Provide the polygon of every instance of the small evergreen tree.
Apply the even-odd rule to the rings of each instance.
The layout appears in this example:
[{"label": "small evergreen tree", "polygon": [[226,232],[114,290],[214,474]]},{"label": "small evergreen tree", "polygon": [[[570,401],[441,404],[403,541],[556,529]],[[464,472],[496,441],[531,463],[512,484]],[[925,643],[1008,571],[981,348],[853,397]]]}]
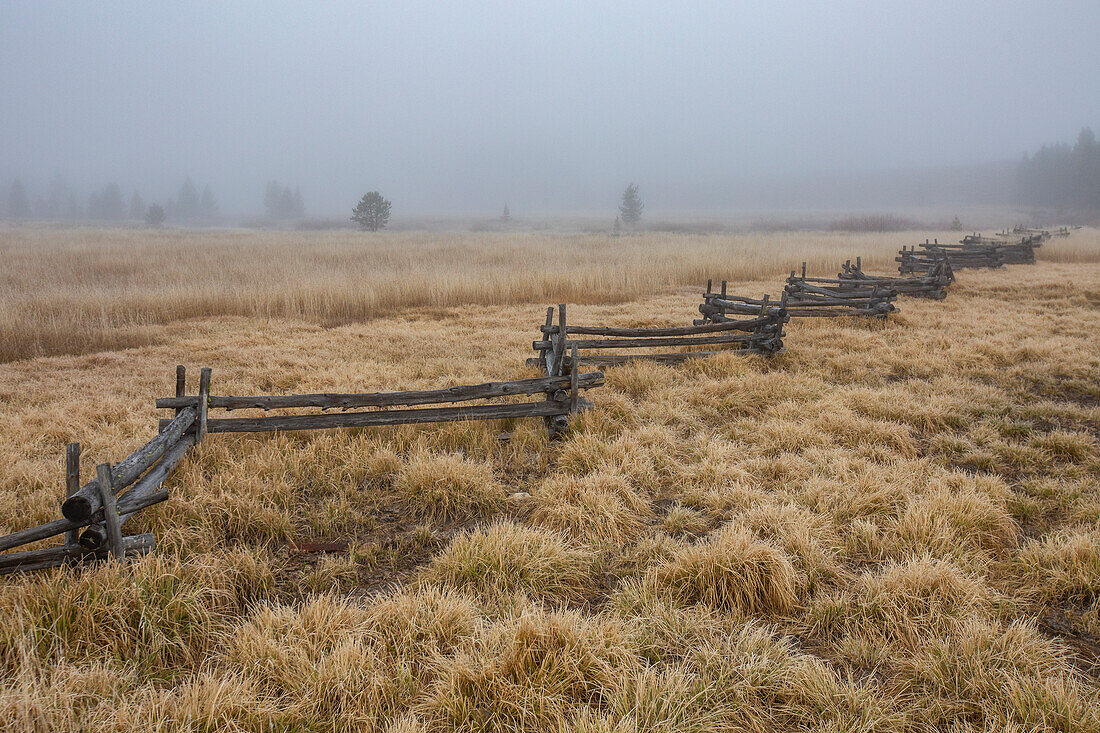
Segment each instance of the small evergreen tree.
[{"label": "small evergreen tree", "polygon": [[187,222],[193,222],[199,219],[201,213],[200,198],[195,186],[189,177],[182,185],[176,200],[175,213],[175,217],[180,220]]},{"label": "small evergreen tree", "polygon": [[282,208],[281,203],[282,193],[282,189],[278,181],[272,180],[266,186],[264,198],[264,205],[268,219],[278,219],[282,218]]},{"label": "small evergreen tree", "polygon": [[166,216],[164,208],[155,203],[148,207],[145,217],[146,224],[152,228],[160,228],[163,226]]},{"label": "small evergreen tree", "polygon": [[499,220],[504,223],[508,223],[512,220],[509,207],[507,203],[504,206],[503,212]]},{"label": "small evergreen tree", "polygon": [[26,218],[29,213],[29,205],[26,192],[20,180],[16,179],[12,184],[9,192],[7,204],[7,216],[14,220],[20,220]]},{"label": "small evergreen tree", "polygon": [[362,231],[377,231],[384,228],[388,222],[391,208],[391,202],[387,200],[377,191],[371,191],[364,195],[353,211],[351,220],[357,223]]},{"label": "small evergreen tree", "polygon": [[139,220],[144,219],[147,213],[147,207],[143,199],[136,190],[131,197],[129,212],[129,218],[132,220]]},{"label": "small evergreen tree", "polygon": [[618,237],[622,231],[622,221],[620,216],[616,216],[613,226],[613,234]]},{"label": "small evergreen tree", "polygon": [[64,180],[59,175],[55,175],[49,185],[45,213],[47,218],[54,219],[64,218],[65,214],[65,207],[67,199],[71,192]]},{"label": "small evergreen tree", "polygon": [[199,206],[200,214],[203,221],[209,223],[217,219],[219,211],[217,203],[213,195],[210,185],[209,184],[204,187],[201,196]]},{"label": "small evergreen tree", "polygon": [[[300,192],[300,188],[296,187],[289,200],[288,213],[291,218],[300,218],[305,215],[304,203]],[[289,194],[289,186],[287,191]]]},{"label": "small evergreen tree", "polygon": [[266,186],[264,198],[264,204],[268,218],[277,221],[281,220],[301,218],[305,212],[303,200],[299,189],[292,190],[288,187],[283,187],[276,181],[272,180]]},{"label": "small evergreen tree", "polygon": [[962,227],[959,217],[955,216],[952,222],[951,226],[951,230],[956,231],[961,231]]},{"label": "small evergreen tree", "polygon": [[644,205],[638,193],[638,187],[632,183],[627,187],[622,196],[622,201],[619,207],[620,216],[623,224],[632,227],[636,226],[639,222],[644,209]]},{"label": "small evergreen tree", "polygon": [[125,208],[121,192],[117,184],[111,183],[106,186],[100,191],[93,192],[89,197],[88,210],[88,218],[104,221],[115,221],[123,219],[125,214]]}]

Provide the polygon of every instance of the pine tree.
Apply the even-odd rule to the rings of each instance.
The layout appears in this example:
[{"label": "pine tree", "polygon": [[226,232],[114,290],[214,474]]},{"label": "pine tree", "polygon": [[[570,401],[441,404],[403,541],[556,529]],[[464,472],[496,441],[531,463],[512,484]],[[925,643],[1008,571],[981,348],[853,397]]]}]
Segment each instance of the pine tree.
[{"label": "pine tree", "polygon": [[88,211],[89,218],[104,221],[117,221],[124,218],[125,207],[120,189],[117,184],[111,183],[104,187],[102,191],[94,192],[89,196]]},{"label": "pine tree", "polygon": [[289,219],[301,218],[305,212],[303,200],[299,189],[292,190],[288,187],[283,187],[276,181],[272,180],[266,186],[264,198],[264,204],[268,218],[277,221]]},{"label": "pine tree", "polygon": [[210,186],[206,185],[203,190],[199,204],[200,215],[203,222],[210,223],[217,219],[219,211],[217,203],[214,197]]},{"label": "pine tree", "polygon": [[503,212],[499,220],[504,223],[508,223],[512,220],[509,207],[507,203],[504,206]]},{"label": "pine tree", "polygon": [[152,228],[162,228],[166,217],[164,208],[155,203],[150,205],[145,216],[145,220],[147,225]]},{"label": "pine tree", "polygon": [[10,219],[19,220],[26,218],[29,212],[29,206],[26,192],[20,180],[16,178],[13,182],[9,191],[7,206],[7,215]]},{"label": "pine tree", "polygon": [[387,200],[377,191],[371,191],[364,195],[353,211],[351,220],[356,222],[363,231],[377,231],[386,227],[390,214],[391,202]]},{"label": "pine tree", "polygon": [[622,202],[619,207],[620,216],[623,224],[634,228],[639,222],[644,209],[644,205],[638,194],[638,188],[634,183],[630,183],[622,195]]},{"label": "pine tree", "polygon": [[130,201],[129,212],[129,218],[132,220],[140,220],[144,219],[147,213],[147,208],[144,200],[137,191],[134,191]]},{"label": "pine tree", "polygon": [[176,202],[175,213],[177,218],[186,222],[194,222],[200,218],[201,211],[199,195],[191,179],[187,178],[181,187]]},{"label": "pine tree", "polygon": [[65,217],[65,207],[70,191],[64,180],[59,175],[55,175],[48,187],[48,193],[45,211],[47,217],[51,219],[59,219]]},{"label": "pine tree", "polygon": [[281,187],[277,181],[273,180],[266,185],[264,200],[264,204],[267,216],[270,219],[277,220],[282,218],[282,191]]}]

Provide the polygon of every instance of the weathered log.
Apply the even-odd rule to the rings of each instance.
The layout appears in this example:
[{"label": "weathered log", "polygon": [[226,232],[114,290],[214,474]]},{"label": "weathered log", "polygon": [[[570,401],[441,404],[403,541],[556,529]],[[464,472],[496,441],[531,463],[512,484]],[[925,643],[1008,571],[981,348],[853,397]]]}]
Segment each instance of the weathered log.
[{"label": "weathered log", "polygon": [[[348,409],[352,408],[404,406],[464,401],[518,395],[538,394],[568,388],[570,381],[568,377],[560,376],[456,386],[441,389],[384,393],[326,393],[295,395],[253,396],[213,396],[209,398],[210,408],[232,409],[260,409],[264,410],[298,408]],[[181,398],[161,398],[156,401],[157,408],[175,408],[184,405],[197,403],[197,396]],[[603,375],[597,371],[578,375],[582,390],[603,385]]]},{"label": "weathered log", "polygon": [[[161,485],[172,473],[196,441],[196,435],[184,435],[179,442],[154,466],[125,493],[119,509],[119,521],[121,527],[138,511],[126,511],[126,505],[142,500],[158,491]],[[103,523],[93,523],[86,528],[79,538],[79,543],[87,549],[98,549],[104,545],[108,537],[107,529]]]},{"label": "weathered log", "polygon": [[[718,299],[709,299],[699,306],[699,311],[705,314],[710,313],[716,313],[740,315],[749,315],[758,312],[759,306],[739,303],[732,301],[725,301]],[[728,319],[726,320],[731,323],[742,323],[745,321]],[[783,318],[785,323],[787,318]]]},{"label": "weathered log", "polygon": [[[587,335],[621,337],[661,337],[688,336],[700,334],[719,333],[734,330],[750,332],[762,324],[768,323],[772,321],[771,317],[732,322],[727,324],[710,324],[706,326],[637,328],[625,328],[570,326],[568,332],[570,336],[579,335]],[[558,329],[555,325],[548,329],[544,329],[544,333],[558,334]],[[756,308],[752,311],[757,314],[760,310]]]},{"label": "weathered log", "polygon": [[569,408],[568,401],[547,401],[528,403],[416,409],[266,417],[208,419],[208,429],[209,433],[234,432],[262,432],[361,427],[453,421],[537,417],[568,414]]},{"label": "weathered log", "polygon": [[[20,530],[0,538],[0,552],[16,547],[45,539],[74,529],[78,529],[94,521],[94,516],[87,519],[75,521],[63,518],[51,521],[45,524]],[[128,514],[164,501],[168,498],[167,492],[162,490],[148,495],[140,499],[130,500],[128,495],[124,494],[118,504],[119,514]]]},{"label": "weathered log", "polygon": [[[89,551],[79,545],[67,545],[23,552],[0,555],[0,575],[44,569],[89,560],[99,560],[108,557],[107,550]],[[147,533],[122,538],[121,545],[125,558],[147,554],[155,549],[155,538],[153,534]]]},{"label": "weathered log", "polygon": [[[193,407],[182,410],[178,416],[168,421],[162,421],[159,434],[153,439],[112,467],[112,484],[118,492],[131,484],[154,463],[159,460],[195,421],[197,413]],[[96,481],[91,481],[66,500],[62,506],[62,514],[68,519],[74,521],[84,521],[99,510],[102,505],[98,492]]]},{"label": "weathered log", "polygon": [[[568,343],[582,349],[637,348],[649,348],[671,346],[688,346],[751,342],[754,338],[754,334],[734,333],[727,332],[719,335],[704,335],[692,337],[670,337],[615,339],[572,340]],[[549,343],[544,341],[537,341],[533,343],[533,348],[537,350]]]},{"label": "weathered log", "polygon": [[781,353],[782,350],[766,352],[758,349],[748,348],[736,350],[701,351],[655,354],[630,354],[596,355],[580,354],[580,363],[596,366],[612,366],[625,364],[634,361],[649,361],[672,364],[699,358],[706,358],[722,354],[744,355]]},{"label": "weathered log", "polygon": [[812,308],[804,308],[793,307],[789,309],[793,317],[838,317],[861,316],[871,316],[886,317],[887,313],[879,310],[868,308],[851,308],[843,310],[828,310]]},{"label": "weathered log", "polygon": [[856,288],[843,290],[835,289],[829,289],[806,284],[802,281],[797,281],[788,281],[786,288],[792,298],[811,294],[846,300],[881,297],[890,297],[893,293],[889,286]]}]

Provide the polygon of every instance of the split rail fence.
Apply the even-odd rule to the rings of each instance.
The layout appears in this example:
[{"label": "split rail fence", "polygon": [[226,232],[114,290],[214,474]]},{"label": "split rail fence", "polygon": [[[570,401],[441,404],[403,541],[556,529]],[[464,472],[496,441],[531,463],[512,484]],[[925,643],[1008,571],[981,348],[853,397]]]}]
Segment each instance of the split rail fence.
[{"label": "split rail fence", "polygon": [[[73,442],[66,447],[66,476],[61,518],[0,537],[0,575],[110,558],[120,561],[150,552],[156,547],[153,533],[123,536],[122,527],[141,510],[167,500],[169,493],[162,485],[189,452],[210,433],[287,431],[498,419],[542,418],[552,439],[568,428],[570,416],[591,405],[580,392],[605,384],[602,371],[581,372],[581,365],[609,366],[640,360],[673,363],[725,353],[774,355],[783,351],[784,327],[791,317],[884,316],[895,311],[898,293],[941,300],[957,269],[1035,263],[1034,251],[1051,232],[1016,227],[991,239],[974,234],[953,245],[927,241],[919,247],[903,247],[896,259],[901,278],[864,274],[861,259],[845,262],[837,279],[807,277],[805,261],[800,276],[792,271],[778,302],[728,294],[726,280],[717,294],[708,280],[698,318],[691,326],[624,328],[568,325],[565,304],[549,308],[539,338],[531,344],[539,354],[526,362],[541,369],[544,377],[424,390],[395,392],[241,396],[211,395],[211,369],[201,369],[198,394],[186,395],[186,369],[176,367],[175,396],[157,399],[156,408],[173,410],[173,417],[161,420],[157,435],[117,464],[98,464],[95,478],[81,486],[80,445]],[[63,545],[13,553],[6,550],[65,534]],[[210,410],[257,410],[281,414],[239,417],[210,417]],[[300,409],[320,409],[321,413],[285,414]],[[1067,237],[1069,230],[1063,226],[1056,234]],[[537,399],[514,401],[515,396]],[[677,351],[651,352],[672,347]]]},{"label": "split rail fence", "polygon": [[807,276],[804,261],[800,275],[793,271],[787,279],[785,287],[790,317],[827,317],[856,316],[885,318],[888,314],[897,310],[895,303],[899,291],[891,284],[871,280],[865,284],[839,278],[819,278]]},{"label": "split rail fence", "polygon": [[939,248],[933,248],[917,250],[916,245],[909,247],[903,246],[895,260],[899,263],[898,270],[900,275],[917,275],[928,272],[942,263],[950,283],[955,281],[954,269],[947,253]]},{"label": "split rail fence", "polygon": [[[74,564],[111,557],[120,560],[153,551],[156,541],[151,533],[124,537],[120,529],[140,510],[166,500],[170,494],[161,485],[194,446],[211,433],[283,431],[516,418],[543,418],[553,438],[567,428],[569,417],[584,406],[579,391],[603,385],[603,372],[557,371],[544,377],[425,390],[382,393],[333,393],[269,396],[223,396],[211,394],[211,369],[201,369],[198,395],[185,394],[186,369],[177,366],[175,396],[156,400],[156,407],[174,410],[174,417],[161,420],[159,434],[119,463],[98,465],[96,478],[80,487],[80,444],[69,444],[66,453],[66,489],[60,519],[0,537],[0,552],[65,533],[65,543],[56,547],[0,555],[0,574]],[[342,412],[230,418],[209,418],[210,410],[291,410],[301,408],[338,409]],[[504,398],[543,395],[543,400],[513,402]],[[455,404],[496,400],[495,404]]]},{"label": "split rail fence", "polygon": [[[610,366],[636,361],[650,361],[669,364],[726,353],[771,355],[782,351],[783,324],[788,320],[783,306],[769,306],[765,301],[754,309],[753,318],[739,320],[724,318],[719,322],[696,323],[690,326],[620,328],[604,326],[575,326],[567,323],[565,304],[557,306],[558,320],[554,322],[555,308],[548,308],[545,324],[540,327],[541,338],[531,343],[539,356],[528,360],[528,364],[549,371],[560,359],[560,366],[569,372],[578,364]],[[654,349],[667,349],[655,353]]]},{"label": "split rail fence", "polygon": [[[996,269],[1009,264],[1032,264],[1036,262],[1035,249],[1041,246],[1043,238],[1041,234],[1021,236],[1014,234],[1001,234],[996,237],[986,237],[976,234],[966,236],[957,244],[950,244],[926,241],[920,245],[926,252],[941,252],[946,255],[953,269],[982,268]],[[902,257],[906,256],[903,248]]]},{"label": "split rail fence", "polygon": [[861,257],[857,257],[854,264],[849,260],[844,263],[838,276],[840,280],[850,282],[860,286],[875,284],[893,287],[899,295],[939,300],[946,298],[946,289],[954,279],[953,273],[946,257],[941,254],[934,257],[923,274],[898,277],[869,275],[862,270]]}]

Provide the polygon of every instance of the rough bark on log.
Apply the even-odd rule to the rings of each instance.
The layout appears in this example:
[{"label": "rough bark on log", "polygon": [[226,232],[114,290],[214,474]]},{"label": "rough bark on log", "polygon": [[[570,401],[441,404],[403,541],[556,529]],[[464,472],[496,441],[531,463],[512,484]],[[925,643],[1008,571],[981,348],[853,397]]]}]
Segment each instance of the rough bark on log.
[{"label": "rough bark on log", "polygon": [[[742,343],[752,341],[754,337],[752,333],[728,333],[712,336],[705,335],[693,337],[663,337],[649,338],[582,340],[569,341],[569,345],[575,345],[581,349],[634,348],[649,348],[671,346],[689,346],[734,343]],[[533,342],[533,348],[537,350],[547,342]]]},{"label": "rough bark on log", "polygon": [[[162,484],[171,474],[197,440],[193,434],[183,436],[179,442],[153,467],[123,495],[125,503],[140,501],[157,492]],[[107,540],[107,529],[103,523],[93,523],[86,528],[79,538],[79,543],[87,549],[97,549],[103,546]],[[120,526],[125,524],[137,511],[125,511],[126,504],[120,504],[119,513]]]},{"label": "rough bark on log", "polygon": [[[193,408],[187,408],[182,410],[178,416],[169,421],[162,421],[159,434],[153,439],[112,467],[112,482],[118,492],[131,484],[154,463],[162,457],[171,446],[175,444],[196,419],[197,411]],[[62,513],[67,520],[78,521],[86,520],[98,511],[102,505],[98,492],[96,481],[91,481],[66,500],[62,506]]]},{"label": "rough bark on log", "polygon": [[380,411],[328,414],[241,418],[208,419],[209,433],[234,432],[260,432],[362,427],[438,422],[551,416],[568,414],[568,402],[548,401],[529,403]]},{"label": "rough bark on log", "polygon": [[[44,569],[92,559],[105,559],[108,555],[106,551],[91,552],[78,545],[63,545],[57,547],[0,555],[0,575]],[[155,549],[155,539],[152,533],[121,538],[124,557],[131,557],[146,554]]]},{"label": "rough bark on log", "polygon": [[[347,409],[351,408],[405,406],[464,401],[518,395],[526,395],[557,391],[569,385],[569,377],[543,377],[505,382],[492,382],[476,385],[462,385],[440,389],[385,393],[326,393],[295,395],[251,396],[210,396],[210,407],[230,410],[239,409],[260,409],[264,410],[298,408]],[[604,376],[597,371],[579,375],[581,389],[602,386]],[[156,401],[157,408],[175,408],[182,403],[175,398],[161,398]],[[198,397],[185,397],[183,404],[196,404]]]},{"label": "rough bark on log", "polygon": [[[76,521],[62,518],[41,525],[20,530],[0,538],[0,551],[2,551],[48,538],[89,524],[94,518]],[[169,497],[166,491],[162,490],[153,493],[139,500],[129,500],[128,496],[124,494],[120,500],[118,506],[120,513],[132,513],[165,500]]]},{"label": "rough bark on log", "polygon": [[[620,337],[665,337],[698,335],[712,333],[719,333],[734,330],[751,332],[763,322],[769,322],[771,317],[762,319],[758,318],[732,322],[728,324],[712,324],[708,326],[638,328],[586,327],[578,326],[569,326],[568,331],[570,336],[579,335],[586,335]],[[549,333],[556,334],[558,329],[552,326]],[[759,313],[758,308],[752,312]],[[546,343],[542,341],[536,343]]]}]

